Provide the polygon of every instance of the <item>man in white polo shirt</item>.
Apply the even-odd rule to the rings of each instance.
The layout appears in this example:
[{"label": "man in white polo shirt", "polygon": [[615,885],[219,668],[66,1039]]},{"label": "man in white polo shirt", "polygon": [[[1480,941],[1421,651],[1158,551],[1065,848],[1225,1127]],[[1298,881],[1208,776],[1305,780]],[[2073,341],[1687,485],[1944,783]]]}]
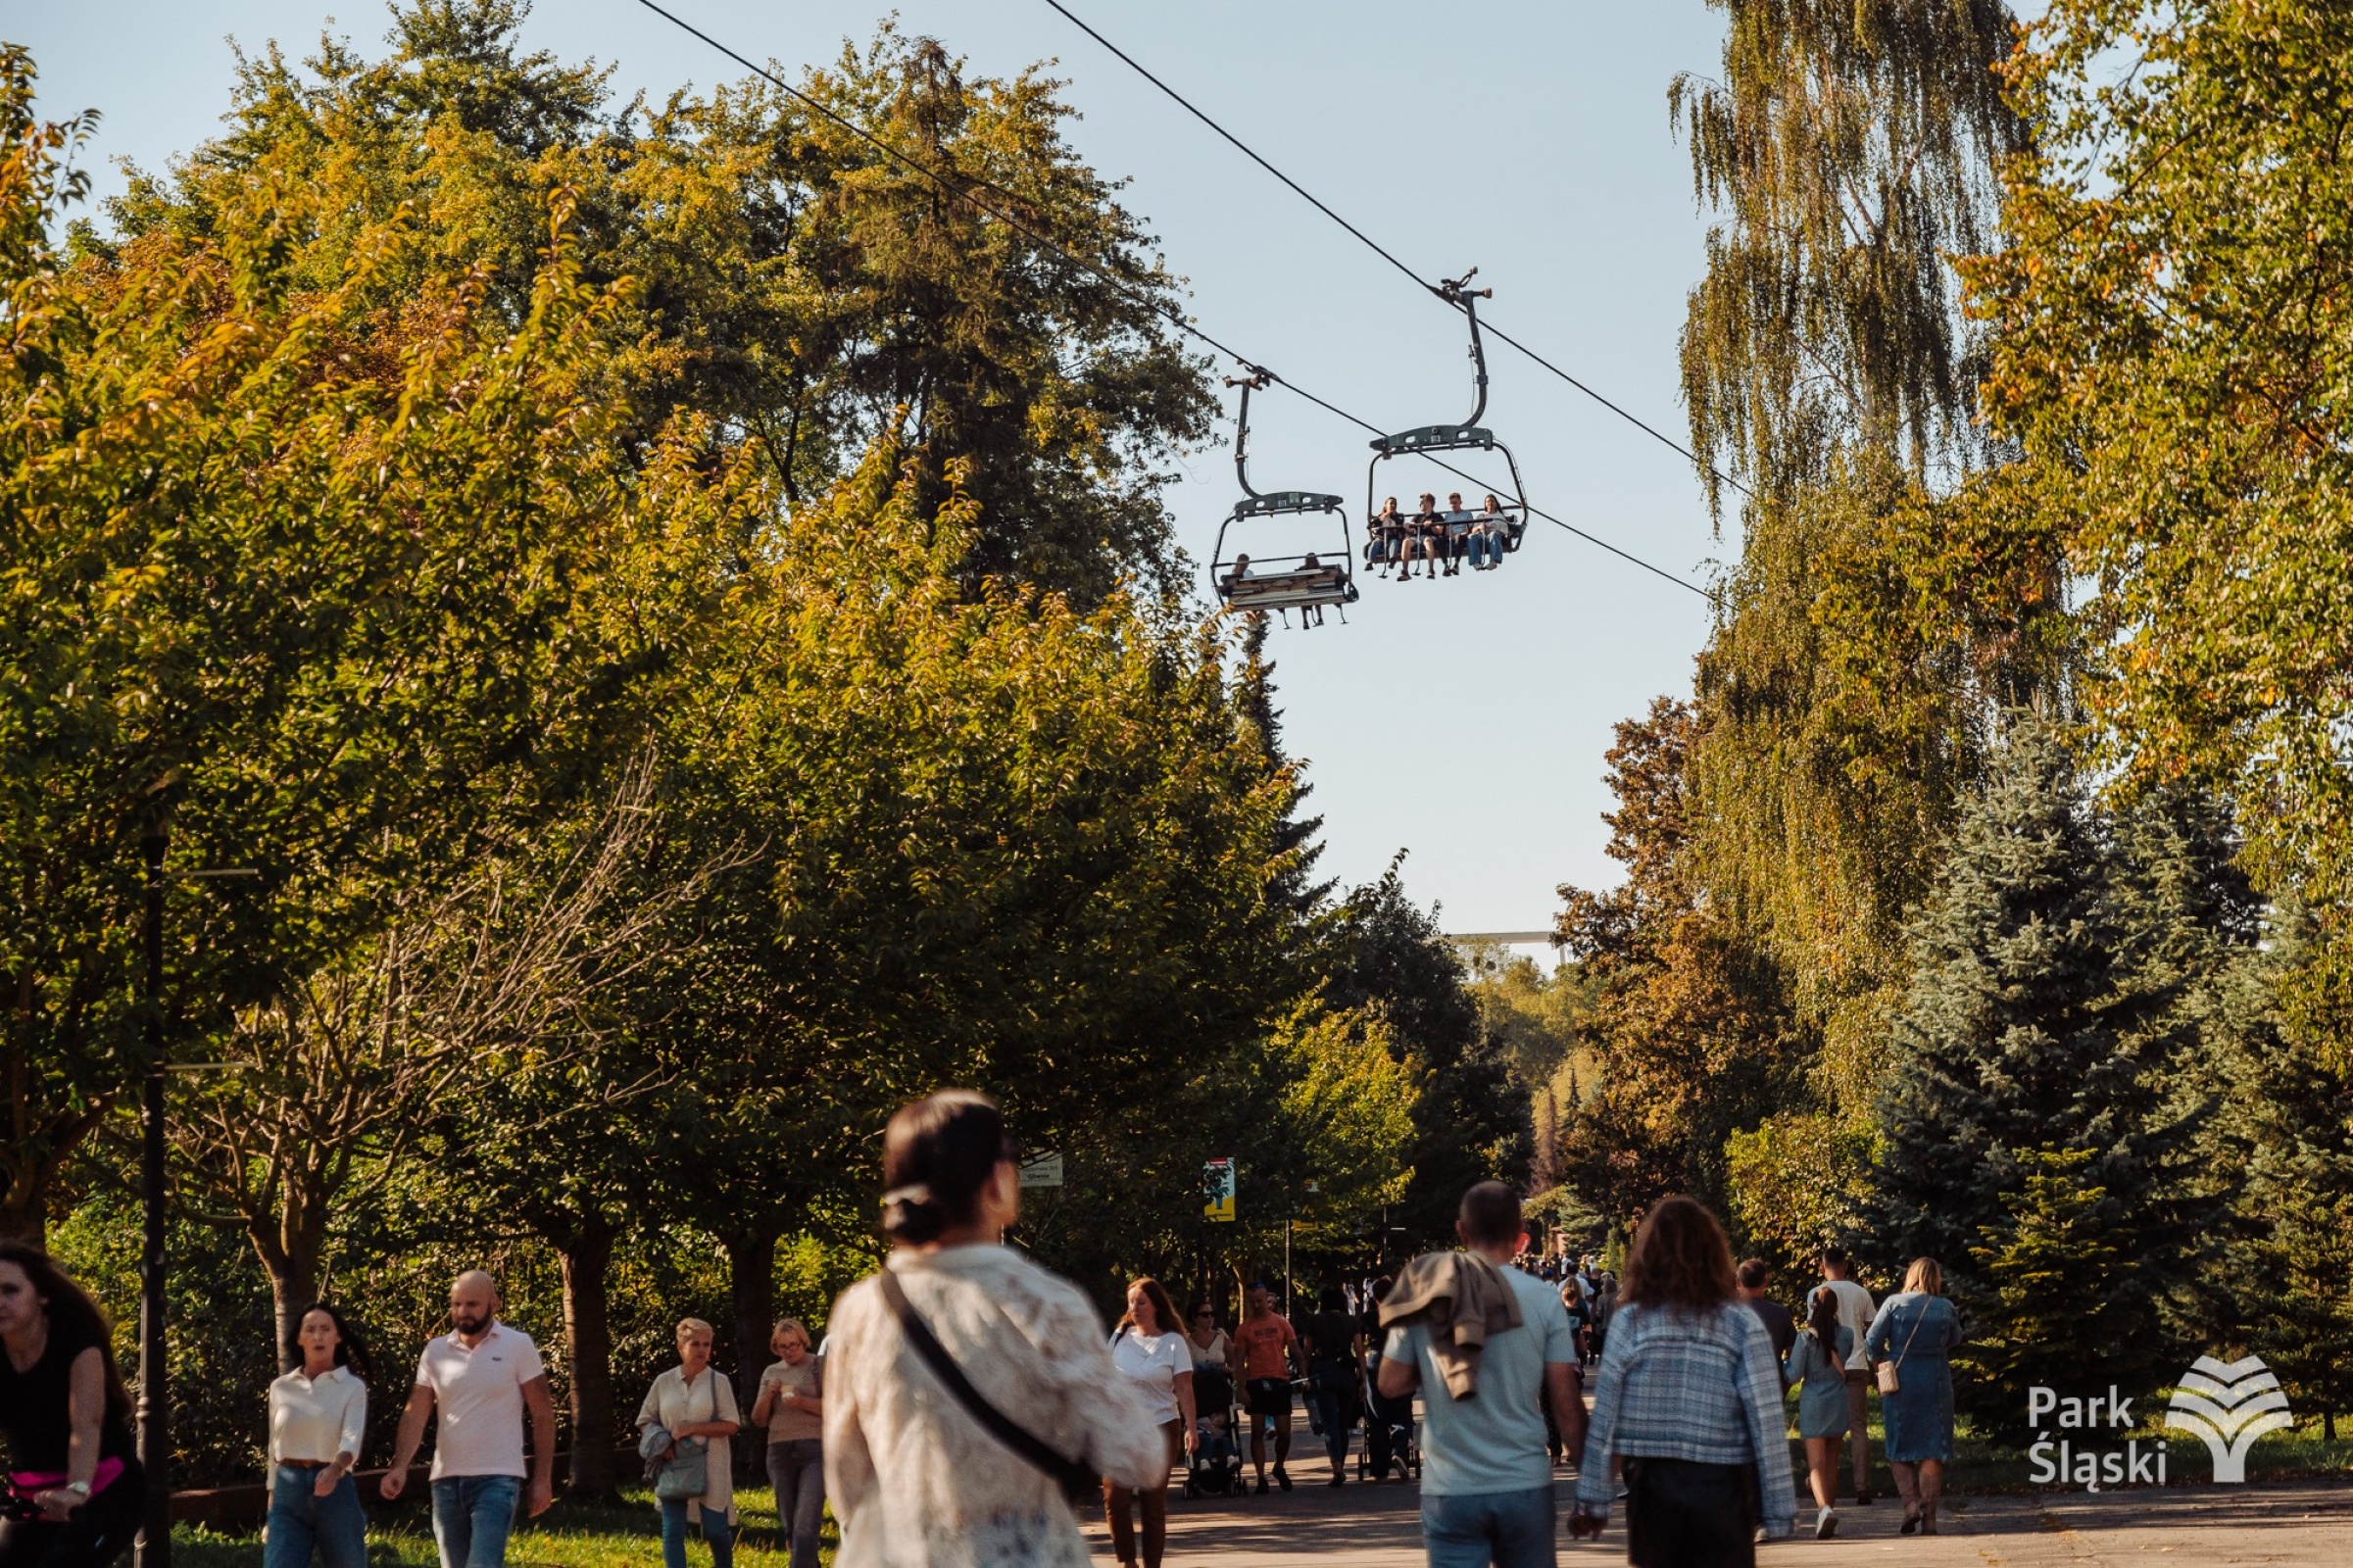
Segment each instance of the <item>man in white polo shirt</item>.
[{"label": "man in white polo shirt", "polygon": [[[527,1335],[496,1320],[500,1301],[494,1281],[483,1271],[467,1271],[454,1282],[449,1302],[453,1332],[426,1344],[401,1421],[392,1463],[379,1488],[385,1499],[400,1497],[429,1418],[438,1410],[439,1424],[430,1475],[434,1533],[442,1568],[504,1568],[507,1542],[524,1479],[529,1481],[526,1514],[535,1518],[551,1505],[555,1417],[548,1378],[535,1346]],[[526,1463],[522,1427],[526,1410],[531,1424],[531,1453]]]}]

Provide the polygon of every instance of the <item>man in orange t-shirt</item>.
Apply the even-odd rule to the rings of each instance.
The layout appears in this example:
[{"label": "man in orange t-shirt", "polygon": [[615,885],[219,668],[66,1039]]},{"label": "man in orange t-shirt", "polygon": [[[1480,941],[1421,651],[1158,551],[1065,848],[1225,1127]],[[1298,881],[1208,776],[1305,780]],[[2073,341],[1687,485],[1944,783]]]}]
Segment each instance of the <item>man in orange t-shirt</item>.
[{"label": "man in orange t-shirt", "polygon": [[1297,1337],[1290,1322],[1275,1312],[1272,1291],[1263,1284],[1251,1287],[1247,1297],[1248,1314],[1235,1331],[1231,1341],[1241,1350],[1247,1408],[1251,1418],[1251,1457],[1256,1469],[1256,1493],[1268,1492],[1264,1446],[1264,1420],[1272,1420],[1275,1436],[1274,1479],[1286,1493],[1293,1488],[1285,1467],[1291,1444],[1293,1398],[1291,1382],[1297,1371]]}]

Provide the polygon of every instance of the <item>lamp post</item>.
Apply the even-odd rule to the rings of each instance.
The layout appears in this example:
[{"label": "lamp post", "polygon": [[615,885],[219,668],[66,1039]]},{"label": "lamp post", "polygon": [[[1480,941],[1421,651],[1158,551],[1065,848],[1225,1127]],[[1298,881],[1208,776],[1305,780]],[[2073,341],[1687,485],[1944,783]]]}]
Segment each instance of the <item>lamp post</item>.
[{"label": "lamp post", "polygon": [[[168,1067],[164,1024],[164,905],[168,828],[159,824],[142,837],[145,904],[142,922],[145,1066],[141,1102],[142,1253],[136,1446],[147,1489],[145,1518],[132,1551],[134,1568],[169,1568],[171,1551],[171,1413],[167,1363],[166,1309],[168,1191],[166,1091]],[[261,873],[251,867],[178,873],[193,878],[258,877]]]},{"label": "lamp post", "polygon": [[135,1544],[134,1568],[169,1568],[171,1514],[170,1466],[170,1407],[166,1369],[166,1073],[163,1019],[163,908],[167,830],[159,825],[144,836],[145,905],[143,923],[146,1066],[142,1097],[142,1186],[143,1219],[137,1450],[148,1488],[145,1523]]}]

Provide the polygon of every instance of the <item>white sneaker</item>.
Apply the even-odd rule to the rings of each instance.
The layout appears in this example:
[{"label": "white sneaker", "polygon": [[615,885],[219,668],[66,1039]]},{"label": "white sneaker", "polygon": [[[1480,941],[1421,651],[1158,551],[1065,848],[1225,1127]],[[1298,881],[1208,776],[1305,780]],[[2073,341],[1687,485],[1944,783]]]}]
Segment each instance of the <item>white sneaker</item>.
[{"label": "white sneaker", "polygon": [[1838,1522],[1838,1515],[1835,1509],[1825,1506],[1818,1511],[1815,1529],[1815,1539],[1826,1540],[1835,1537]]}]

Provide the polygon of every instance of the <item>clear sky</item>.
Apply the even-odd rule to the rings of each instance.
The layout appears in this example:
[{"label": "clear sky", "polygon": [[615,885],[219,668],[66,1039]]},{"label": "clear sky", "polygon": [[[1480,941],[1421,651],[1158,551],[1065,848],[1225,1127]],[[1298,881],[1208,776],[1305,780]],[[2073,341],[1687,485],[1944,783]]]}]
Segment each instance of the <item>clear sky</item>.
[{"label": "clear sky", "polygon": [[[1478,266],[1494,319],[1630,410],[1681,439],[1676,349],[1686,294],[1701,269],[1704,220],[1694,211],[1688,156],[1671,133],[1665,92],[1678,71],[1710,72],[1720,58],[1721,18],[1698,0],[1513,0],[1452,5],[1377,0],[1066,0],[1076,12],[1428,277]],[[1289,747],[1307,761],[1332,875],[1362,881],[1405,849],[1407,887],[1454,931],[1547,927],[1559,883],[1610,884],[1602,763],[1612,725],[1664,692],[1685,693],[1709,621],[1706,602],[1540,522],[1504,570],[1427,583],[1366,580],[1348,624],[1274,637]],[[900,26],[941,39],[975,74],[1004,74],[1044,60],[1069,81],[1073,142],[1150,222],[1204,328],[1289,378],[1392,429],[1461,419],[1471,392],[1461,323],[1036,0],[902,0]],[[216,131],[232,80],[231,37],[250,50],[275,38],[298,58],[328,28],[374,52],[388,24],[377,0],[0,0],[0,35],[35,50],[43,114],[101,111],[99,193],[121,188],[115,159],[157,168]],[[1687,577],[1724,554],[1688,463],[1499,345],[1487,422],[1515,449],[1535,504]],[[526,35],[564,57],[612,63],[619,95],[732,79],[738,69],[628,0],[539,0]],[[666,0],[671,8],[747,55],[797,71],[874,31],[877,0]],[[1279,391],[1253,399],[1253,482],[1363,496],[1368,454],[1362,433]],[[1202,561],[1235,494],[1227,447],[1192,454],[1172,500],[1182,542]],[[1382,493],[1449,487],[1393,463]]]}]

